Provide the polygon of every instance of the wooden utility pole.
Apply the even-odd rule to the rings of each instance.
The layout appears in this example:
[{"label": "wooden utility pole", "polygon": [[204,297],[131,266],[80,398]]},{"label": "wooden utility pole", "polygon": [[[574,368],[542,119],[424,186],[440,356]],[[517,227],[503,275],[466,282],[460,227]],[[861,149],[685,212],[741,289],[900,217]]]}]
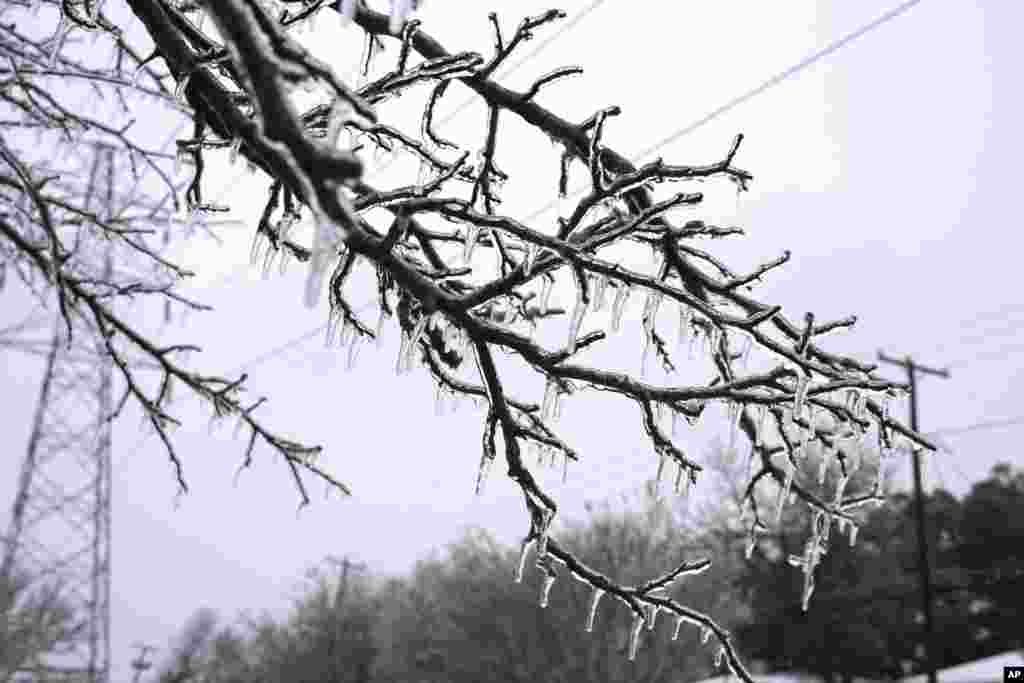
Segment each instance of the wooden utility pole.
[{"label": "wooden utility pole", "polygon": [[[932,588],[928,544],[926,533],[926,522],[920,459],[920,449],[914,447],[912,455],[915,495],[915,506],[916,528],[918,540],[918,568],[922,589],[922,597],[925,625],[925,661],[928,683],[937,683],[937,677],[934,661],[934,630]],[[948,370],[932,368],[915,363],[911,357],[907,356],[902,359],[891,357],[879,351],[878,357],[881,362],[897,365],[903,368],[907,374],[910,391],[910,426],[913,431],[918,432],[917,377],[918,373],[946,378],[950,377]]]}]

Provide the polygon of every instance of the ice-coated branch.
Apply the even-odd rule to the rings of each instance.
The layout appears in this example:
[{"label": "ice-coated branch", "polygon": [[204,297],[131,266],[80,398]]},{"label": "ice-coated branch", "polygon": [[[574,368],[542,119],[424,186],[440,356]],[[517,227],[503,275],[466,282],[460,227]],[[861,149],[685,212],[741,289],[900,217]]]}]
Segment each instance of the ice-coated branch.
[{"label": "ice-coated branch", "polygon": [[[639,587],[626,587],[580,563],[552,534],[557,501],[541,488],[524,453],[534,447],[582,463],[569,435],[555,429],[560,406],[584,387],[610,391],[639,410],[651,452],[677,468],[677,483],[696,484],[702,465],[664,425],[664,413],[695,423],[715,402],[726,405],[760,465],[747,486],[755,533],[764,527],[753,491],[776,486],[780,511],[792,495],[810,507],[820,537],[834,520],[851,525],[859,508],[878,497],[823,489],[805,463],[808,444],[825,447],[845,473],[865,432],[876,429],[886,446],[897,437],[927,448],[932,444],[888,415],[885,400],[904,387],[873,376],[874,367],[821,348],[822,334],[854,325],[854,317],[818,324],[810,313],[795,323],[777,306],[746,294],[766,275],[789,262],[790,253],[740,275],[705,245],[715,239],[743,235],[742,229],[691,220],[676,226],[672,210],[700,206],[704,195],[689,189],[692,182],[731,182],[744,191],[754,177],[736,164],[743,137],[738,135],[706,164],[674,164],[660,158],[638,166],[606,143],[607,119],[628,120],[618,106],[605,107],[581,123],[571,122],[538,104],[540,90],[581,70],[570,66],[537,77],[521,92],[493,80],[500,68],[540,28],[566,15],[558,9],[525,19],[510,36],[492,14],[493,55],[448,51],[415,21],[406,21],[410,3],[397,3],[394,17],[372,11],[362,3],[344,3],[343,9],[366,35],[360,88],[349,87],[288,35],[289,26],[312,19],[325,3],[302,3],[295,13],[272,17],[257,0],[226,0],[206,5],[223,45],[205,34],[172,6],[153,0],[128,0],[163,58],[197,121],[187,152],[196,171],[188,190],[191,204],[202,207],[203,155],[227,148],[272,178],[270,197],[255,234],[273,250],[310,263],[312,290],[330,269],[331,320],[356,338],[379,337],[383,324],[394,321],[403,341],[396,367],[406,373],[422,360],[440,392],[485,400],[478,490],[500,456],[522,493],[531,522],[516,576],[521,578],[527,553],[534,548],[543,577],[542,606],[562,565],[595,591],[587,624],[592,624],[601,596],[614,595],[635,614],[629,652],[634,657],[642,628],[664,611],[714,637],[730,670],[749,682],[726,633],[711,619],[663,595],[671,584],[710,565],[686,562]],[[499,166],[509,120],[518,118],[558,147],[552,192],[565,206],[560,219],[549,224],[502,211],[501,188],[512,179]],[[593,352],[620,330],[629,300],[645,300],[641,341],[669,374],[681,365],[660,326],[667,310],[680,320],[680,337],[699,342],[712,367],[710,379],[694,374],[665,380],[603,367]],[[214,385],[171,364],[163,372],[246,422],[256,436],[284,454],[297,482],[315,452],[266,431],[237,397],[240,384]],[[434,124],[435,108],[454,80],[471,89],[483,103],[487,123],[466,147],[441,137]],[[409,157],[420,167],[419,176],[389,187],[370,185],[345,131],[361,137],[363,146]],[[369,267],[376,274],[381,313],[375,330],[358,319],[346,300],[343,285],[355,270]],[[373,104],[404,96],[420,84],[431,88],[415,132],[376,112]],[[506,352],[545,382],[541,406],[507,384],[494,360]],[[637,243],[652,250],[649,267],[624,264],[615,248]],[[307,247],[288,236],[301,215],[313,218],[318,239]],[[400,49],[394,69],[378,76],[373,57],[388,40]],[[587,172],[589,183],[578,199],[569,199],[571,165],[578,162]],[[569,333],[552,348],[541,344],[538,325],[565,324]],[[311,88],[321,103],[301,113],[295,101],[295,87]],[[608,289],[615,290],[611,333],[598,328]],[[746,348],[771,361],[755,372],[738,362]],[[145,345],[117,327],[116,316],[94,311],[94,316],[146,352]],[[25,242],[48,269],[59,263],[42,245]],[[549,305],[555,285],[571,297],[567,306]],[[151,402],[156,423],[166,414],[139,390],[136,400]],[[670,184],[684,187],[668,197],[659,193]]]}]

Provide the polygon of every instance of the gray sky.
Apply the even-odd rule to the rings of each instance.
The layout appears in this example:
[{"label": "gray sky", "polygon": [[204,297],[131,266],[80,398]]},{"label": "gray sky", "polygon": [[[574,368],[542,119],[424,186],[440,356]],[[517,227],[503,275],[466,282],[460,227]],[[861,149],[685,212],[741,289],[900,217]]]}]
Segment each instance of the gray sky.
[{"label": "gray sky", "polygon": [[[921,362],[952,366],[952,380],[924,379],[920,388],[923,431],[1024,415],[1024,349],[1005,351],[1024,337],[1014,182],[1022,108],[1015,73],[1024,60],[1017,35],[1024,13],[1018,3],[924,0],[918,7],[658,153],[678,164],[719,160],[737,131],[747,136],[736,162],[756,178],[738,205],[730,184],[699,186],[710,198],[699,216],[745,227],[750,235],[741,242],[713,246],[739,272],[791,248],[794,258],[754,293],[798,318],[807,310],[826,320],[855,313],[862,320],[854,331],[832,339],[830,348],[872,356],[880,346],[893,354],[916,353]],[[495,468],[483,497],[473,497],[482,412],[465,402],[454,415],[434,416],[434,387],[424,371],[396,378],[397,333],[389,330],[380,349],[364,348],[355,371],[345,373],[345,357],[317,337],[251,368],[250,392],[271,397],[265,419],[325,448],[324,463],[355,491],[349,500],[314,492],[314,504],[296,516],[297,500],[285,470],[265,450],[233,487],[244,443],[231,440],[232,425],[207,433],[208,412],[189,401],[177,408],[186,425],[176,435],[192,492],[176,504],[172,473],[156,438],[142,440],[137,412],[128,416],[115,430],[114,555],[116,680],[127,676],[132,641],[165,644],[195,608],[210,605],[229,617],[239,608],[281,609],[304,568],[329,554],[349,554],[379,572],[400,572],[467,524],[483,525],[511,544],[528,530],[518,490]],[[878,0],[839,3],[820,0],[642,3],[609,0],[507,80],[515,88],[560,65],[580,64],[586,75],[551,87],[539,100],[570,120],[582,120],[601,107],[619,103],[624,114],[608,124],[608,143],[629,156],[896,5]],[[224,246],[202,240],[183,246],[182,258],[200,270],[193,289],[217,311],[189,317],[163,332],[167,339],[187,339],[204,346],[195,366],[217,372],[236,368],[325,321],[326,304],[310,312],[301,305],[303,274],[297,267],[264,280],[248,262],[250,235],[263,202],[265,181],[244,177],[228,195],[245,227],[223,230]],[[656,458],[642,439],[634,406],[609,397],[585,395],[567,402],[561,429],[583,457],[562,486],[560,469],[542,477],[570,519],[582,515],[582,502],[632,490],[656,471]],[[511,176],[503,209],[523,217],[552,199],[557,167],[551,143],[509,118],[498,159]],[[934,457],[926,470],[928,483],[963,492],[1001,459],[1024,464],[1017,442],[1022,426],[948,437],[953,453]],[[431,0],[422,15],[425,28],[451,49],[489,50],[487,11],[494,9],[508,26],[550,4],[521,0],[478,4]],[[1,423],[11,447],[0,496],[10,501],[42,364],[9,356],[1,375],[6,397]],[[345,74],[360,52],[355,32],[324,19],[315,44]],[[637,369],[641,355],[637,342],[616,337],[596,359]],[[467,143],[483,135],[482,109],[471,107],[444,131]],[[698,455],[725,424],[711,419],[683,445]],[[356,306],[372,300],[371,280],[362,276],[347,289]],[[368,176],[373,183],[409,182],[408,170],[395,166]],[[207,193],[230,183],[238,171],[217,162]],[[539,401],[543,390],[537,379],[523,376],[518,395]],[[409,122],[415,107],[382,108],[387,121]],[[442,114],[463,101],[465,90],[453,88]],[[570,16],[590,2],[563,2]],[[660,323],[674,340],[674,315]],[[639,322],[636,300],[626,318]]]}]

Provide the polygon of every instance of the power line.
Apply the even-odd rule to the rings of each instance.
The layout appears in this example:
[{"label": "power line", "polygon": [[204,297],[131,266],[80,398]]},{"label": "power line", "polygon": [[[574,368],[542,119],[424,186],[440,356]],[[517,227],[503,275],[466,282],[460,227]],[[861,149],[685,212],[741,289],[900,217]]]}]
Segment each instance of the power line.
[{"label": "power line", "polygon": [[935,431],[929,432],[926,436],[946,436],[957,435],[971,432],[1019,425],[1024,423],[1024,416],[996,420],[984,421],[961,427],[940,429]]},{"label": "power line", "polygon": [[[247,368],[267,362],[291,349],[301,345],[327,329],[330,323],[324,323],[309,329],[299,335],[240,364],[226,374],[230,375]],[[371,301],[354,310],[353,313],[360,313],[374,306],[377,302]]]},{"label": "power line", "polygon": [[904,13],[922,0],[908,0],[860,28],[833,42],[787,69],[769,78],[754,88],[732,99],[703,117],[669,135],[640,153],[636,158],[642,158],[690,133],[716,118],[791,77],[873,30]]},{"label": "power line", "polygon": [[950,366],[954,367],[961,366],[969,362],[997,360],[1001,360],[1014,353],[1024,351],[1024,344],[1011,344],[987,352],[983,352],[973,357],[957,361]]},{"label": "power line", "polygon": [[[904,13],[922,1],[920,0],[907,0],[867,24],[844,36],[806,57],[796,64],[772,76],[755,87],[735,97],[693,122],[673,132],[645,149],[630,160],[635,163],[663,147],[687,135],[722,115],[793,76],[873,30]],[[525,218],[523,222],[528,222],[539,216],[557,204],[557,199],[551,201]],[[569,194],[570,198],[578,196],[586,186],[584,185]]]},{"label": "power line", "polygon": [[977,315],[973,318],[961,324],[961,327],[974,326],[983,321],[1004,316],[1008,313],[1018,312],[1024,312],[1024,303],[1018,302],[1005,305],[993,311],[988,311]]}]

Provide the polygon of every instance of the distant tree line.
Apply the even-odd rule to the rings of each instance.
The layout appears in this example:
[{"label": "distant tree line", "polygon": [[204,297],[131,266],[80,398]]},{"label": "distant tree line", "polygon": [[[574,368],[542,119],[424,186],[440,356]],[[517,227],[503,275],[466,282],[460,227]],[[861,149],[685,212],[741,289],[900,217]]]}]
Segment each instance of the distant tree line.
[{"label": "distant tree line", "polygon": [[[636,661],[624,657],[633,623],[628,609],[613,600],[598,603],[593,631],[585,628],[593,590],[568,576],[561,576],[551,585],[546,607],[541,607],[542,577],[528,572],[520,585],[511,582],[519,551],[500,546],[484,531],[472,529],[443,551],[418,562],[408,577],[380,578],[346,565],[309,572],[309,586],[285,620],[249,616],[223,627],[210,609],[196,612],[157,675],[158,683],[256,683],[278,681],[345,683],[474,683],[478,681],[645,682],[693,681],[718,674],[715,642],[685,622],[674,640],[675,618],[660,617],[652,631],[643,631]],[[802,553],[808,537],[807,518],[789,506],[774,531],[760,534],[749,549],[749,535],[735,514],[745,492],[733,489],[736,469],[747,465],[723,448],[712,469],[721,474],[714,497],[690,509],[660,500],[652,483],[623,510],[611,504],[589,505],[590,519],[565,530],[565,542],[584,560],[626,583],[645,581],[667,556],[683,561],[712,556],[718,561],[710,570],[681,581],[671,594],[735,630],[739,651],[761,671],[787,670],[813,674],[827,681],[850,681],[853,677],[894,678],[919,670],[921,633],[912,499],[905,493],[892,493],[892,504],[870,511],[851,545],[848,530],[831,529],[827,552],[816,570],[814,596],[806,613],[801,606],[804,577],[790,566]],[[1022,646],[1024,517],[1024,472],[999,464],[961,500],[939,488],[927,497],[930,543],[934,556],[939,668]],[[870,472],[852,476],[847,491],[874,483]]]}]

